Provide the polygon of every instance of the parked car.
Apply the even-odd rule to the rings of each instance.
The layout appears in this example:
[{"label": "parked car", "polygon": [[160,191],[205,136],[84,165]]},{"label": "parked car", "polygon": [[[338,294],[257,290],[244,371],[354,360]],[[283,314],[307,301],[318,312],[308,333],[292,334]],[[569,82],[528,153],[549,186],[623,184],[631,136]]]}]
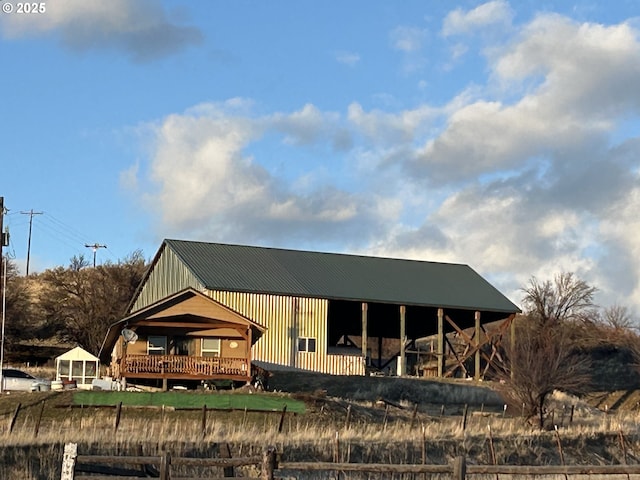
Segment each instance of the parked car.
[{"label": "parked car", "polygon": [[51,381],[45,379],[37,378],[24,371],[12,368],[2,369],[2,391],[31,391],[50,390],[51,386]]}]

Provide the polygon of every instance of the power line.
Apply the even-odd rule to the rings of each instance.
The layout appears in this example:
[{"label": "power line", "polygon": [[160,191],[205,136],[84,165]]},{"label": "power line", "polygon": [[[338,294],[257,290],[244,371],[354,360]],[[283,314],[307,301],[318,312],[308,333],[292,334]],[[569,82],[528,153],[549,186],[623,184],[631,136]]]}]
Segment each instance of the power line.
[{"label": "power line", "polygon": [[44,212],[35,212],[32,208],[29,212],[20,211],[21,214],[29,215],[29,224],[28,247],[27,253],[26,272],[26,276],[30,275],[29,274],[30,255],[31,243],[32,228],[33,218],[34,215],[42,215]]}]

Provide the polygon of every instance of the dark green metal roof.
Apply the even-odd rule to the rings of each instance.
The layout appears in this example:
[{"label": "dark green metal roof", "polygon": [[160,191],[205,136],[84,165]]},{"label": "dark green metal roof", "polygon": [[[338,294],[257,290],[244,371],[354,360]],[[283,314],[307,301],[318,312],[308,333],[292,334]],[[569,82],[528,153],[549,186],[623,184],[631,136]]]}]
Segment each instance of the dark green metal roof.
[{"label": "dark green metal roof", "polygon": [[210,290],[232,291],[343,300],[450,308],[511,313],[521,310],[467,265],[293,250],[176,240],[165,240],[163,246],[171,249],[194,275]]}]

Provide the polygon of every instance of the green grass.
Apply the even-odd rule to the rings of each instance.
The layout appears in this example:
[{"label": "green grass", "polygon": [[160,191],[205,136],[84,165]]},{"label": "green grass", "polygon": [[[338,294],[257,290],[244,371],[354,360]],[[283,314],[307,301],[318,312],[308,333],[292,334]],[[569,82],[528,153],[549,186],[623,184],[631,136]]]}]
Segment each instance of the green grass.
[{"label": "green grass", "polygon": [[205,404],[208,409],[226,409],[270,411],[281,411],[286,404],[287,412],[296,413],[305,413],[305,407],[304,402],[281,396],[265,394],[228,394],[222,393],[208,394],[181,392],[118,392],[80,391],[73,394],[73,403],[77,405],[94,406],[115,406],[121,402],[125,406],[163,406],[178,408],[202,408]]}]

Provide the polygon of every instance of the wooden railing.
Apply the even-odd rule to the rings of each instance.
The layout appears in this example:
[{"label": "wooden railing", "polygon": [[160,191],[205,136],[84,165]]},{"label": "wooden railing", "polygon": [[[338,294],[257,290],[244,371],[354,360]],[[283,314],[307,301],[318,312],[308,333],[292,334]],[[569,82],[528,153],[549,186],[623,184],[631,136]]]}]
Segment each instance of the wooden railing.
[{"label": "wooden railing", "polygon": [[234,376],[249,376],[247,358],[231,358],[176,355],[152,355],[128,354],[123,358],[119,373],[123,376],[139,374],[182,375],[206,378],[225,375]]}]

